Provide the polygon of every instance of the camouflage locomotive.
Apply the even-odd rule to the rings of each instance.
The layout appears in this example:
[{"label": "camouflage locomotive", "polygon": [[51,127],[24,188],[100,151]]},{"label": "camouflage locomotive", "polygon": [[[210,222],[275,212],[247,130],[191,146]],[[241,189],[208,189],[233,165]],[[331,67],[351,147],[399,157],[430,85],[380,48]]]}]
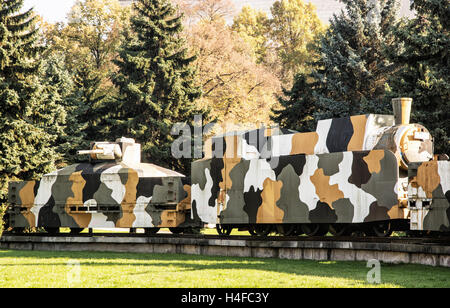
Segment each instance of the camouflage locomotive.
[{"label": "camouflage locomotive", "polygon": [[[393,230],[410,230],[410,210],[414,230],[449,231],[450,212],[448,178],[450,174],[450,165],[448,161],[433,161],[433,141],[427,129],[421,125],[409,123],[412,100],[402,98],[393,100],[394,115],[362,115],[319,121],[315,132],[305,133],[266,129],[227,134],[213,138],[209,145],[206,158],[193,163],[191,192],[192,208],[203,222],[219,224],[219,233],[228,234],[233,228],[248,229],[252,234],[265,235],[275,230],[284,235],[303,234],[320,236],[330,231],[336,235],[349,234],[354,231],[361,231],[368,235],[389,236]],[[419,170],[416,183],[413,170]],[[414,187],[419,186],[419,194],[413,193]],[[412,163],[416,169],[408,168]],[[428,163],[437,167],[426,167]],[[424,190],[427,198],[423,200]]]},{"label": "camouflage locomotive", "polygon": [[44,176],[41,181],[17,182],[10,183],[7,224],[19,233],[26,227],[43,227],[54,233],[61,227],[71,228],[72,232],[79,232],[84,228],[144,228],[149,235],[166,226],[174,233],[188,233],[214,223],[220,234],[229,234],[233,228],[248,230],[251,234],[262,235],[275,231],[284,235],[301,235],[320,236],[330,231],[336,235],[345,235],[355,231],[376,236],[389,236],[393,230],[450,231],[450,189],[449,185],[450,165],[448,158],[441,160],[433,153],[433,140],[426,128],[419,124],[409,124],[411,98],[393,100],[394,115],[362,115],[319,121],[315,132],[303,133],[273,128],[228,133],[211,138],[205,145],[205,158],[192,163],[191,182],[182,174],[155,165],[140,163],[140,146],[131,139],[122,138],[113,143],[93,142],[90,150],[79,153],[90,155],[90,162],[70,166]]}]

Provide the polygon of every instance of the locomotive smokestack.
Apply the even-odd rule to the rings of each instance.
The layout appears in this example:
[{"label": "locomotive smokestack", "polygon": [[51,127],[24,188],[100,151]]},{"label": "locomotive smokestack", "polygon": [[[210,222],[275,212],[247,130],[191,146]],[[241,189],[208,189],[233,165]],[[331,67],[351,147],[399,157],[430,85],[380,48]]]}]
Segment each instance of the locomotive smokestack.
[{"label": "locomotive smokestack", "polygon": [[395,120],[395,124],[398,125],[406,125],[410,123],[410,118],[412,102],[412,98],[394,98],[396,99],[392,99],[392,103]]}]

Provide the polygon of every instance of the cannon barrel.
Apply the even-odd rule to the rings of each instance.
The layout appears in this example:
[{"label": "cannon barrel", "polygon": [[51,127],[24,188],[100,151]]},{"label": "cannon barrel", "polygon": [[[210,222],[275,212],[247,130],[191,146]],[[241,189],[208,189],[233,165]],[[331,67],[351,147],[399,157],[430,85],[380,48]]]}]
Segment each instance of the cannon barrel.
[{"label": "cannon barrel", "polygon": [[98,154],[104,154],[105,151],[102,149],[97,149],[93,150],[81,150],[77,151],[78,156],[79,155],[83,155]]},{"label": "cannon barrel", "polygon": [[90,160],[109,160],[122,159],[122,152],[120,147],[118,143],[102,142],[96,142],[91,145],[91,150],[83,150],[77,151],[77,155],[90,155]]}]

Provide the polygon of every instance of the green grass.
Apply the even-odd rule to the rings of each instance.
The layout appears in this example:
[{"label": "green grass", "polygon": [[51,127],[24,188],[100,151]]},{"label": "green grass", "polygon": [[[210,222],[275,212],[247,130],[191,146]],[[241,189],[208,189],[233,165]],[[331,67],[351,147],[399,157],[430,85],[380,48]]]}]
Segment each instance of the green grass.
[{"label": "green grass", "polygon": [[[166,254],[113,253],[89,252],[53,252],[0,250],[0,288],[9,287],[173,287],[185,288],[209,287],[262,287],[267,288],[330,287],[450,287],[450,269],[416,265],[399,265],[381,264],[381,284],[370,284],[365,281],[369,269],[364,262],[333,262],[301,261],[270,259],[214,257]],[[68,281],[68,277],[76,277],[76,268],[67,265],[70,260],[79,262],[80,281]]]}]

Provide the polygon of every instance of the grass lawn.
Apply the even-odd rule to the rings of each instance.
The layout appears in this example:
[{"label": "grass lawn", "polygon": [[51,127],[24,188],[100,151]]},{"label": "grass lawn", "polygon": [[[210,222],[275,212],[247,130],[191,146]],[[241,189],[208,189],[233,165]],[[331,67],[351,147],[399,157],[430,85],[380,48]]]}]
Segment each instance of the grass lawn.
[{"label": "grass lawn", "polygon": [[[335,262],[301,261],[270,259],[216,257],[187,255],[83,252],[53,252],[0,250],[0,288],[9,287],[175,287],[179,288],[212,287],[262,287],[266,288],[329,287],[450,287],[450,269],[415,265],[401,265],[381,264],[381,284],[370,284],[365,281],[369,269],[364,262]],[[81,265],[77,267],[72,265],[77,263]]]}]

